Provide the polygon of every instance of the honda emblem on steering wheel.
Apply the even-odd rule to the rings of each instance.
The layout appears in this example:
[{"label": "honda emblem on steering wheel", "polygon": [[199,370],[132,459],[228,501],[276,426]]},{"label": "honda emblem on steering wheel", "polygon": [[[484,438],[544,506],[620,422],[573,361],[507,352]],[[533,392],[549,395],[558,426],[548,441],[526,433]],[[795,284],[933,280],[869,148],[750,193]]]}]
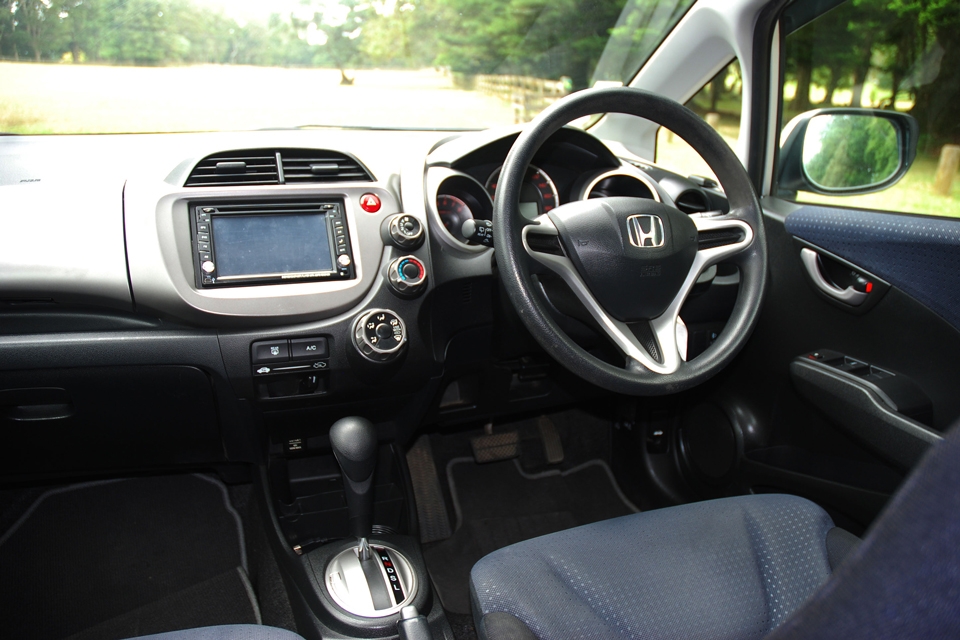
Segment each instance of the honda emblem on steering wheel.
[{"label": "honda emblem on steering wheel", "polygon": [[632,245],[639,248],[646,248],[650,247],[654,248],[663,246],[665,240],[662,220],[657,215],[642,214],[644,215],[634,215],[627,218],[629,240]]}]

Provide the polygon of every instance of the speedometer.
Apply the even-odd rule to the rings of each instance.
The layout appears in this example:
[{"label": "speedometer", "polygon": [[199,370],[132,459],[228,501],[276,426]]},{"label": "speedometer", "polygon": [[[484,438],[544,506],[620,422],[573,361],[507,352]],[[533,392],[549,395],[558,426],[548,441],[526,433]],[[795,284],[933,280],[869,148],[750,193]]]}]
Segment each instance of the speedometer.
[{"label": "speedometer", "polygon": [[[521,190],[519,208],[522,216],[530,220],[557,207],[559,203],[559,197],[557,189],[553,181],[544,171],[533,165],[529,165],[525,174]],[[502,167],[495,170],[487,179],[485,187],[492,197],[494,196]]]}]

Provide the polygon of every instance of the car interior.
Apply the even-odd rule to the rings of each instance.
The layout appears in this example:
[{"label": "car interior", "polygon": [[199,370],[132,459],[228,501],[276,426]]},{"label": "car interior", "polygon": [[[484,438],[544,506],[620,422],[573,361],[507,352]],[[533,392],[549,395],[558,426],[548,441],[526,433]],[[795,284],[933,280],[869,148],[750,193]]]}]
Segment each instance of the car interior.
[{"label": "car interior", "polygon": [[[0,136],[0,634],[7,638],[219,640],[633,638],[960,638],[960,434],[950,428],[960,420],[960,218],[903,208],[887,193],[928,160],[926,121],[894,106],[817,105],[794,114],[784,97],[789,46],[859,4],[852,0],[696,0],[624,86],[597,85],[556,100],[529,122],[474,130],[326,127],[183,133]],[[732,145],[686,104],[734,61],[742,84],[738,137]],[[666,131],[687,142],[711,175],[686,175],[654,160]],[[929,81],[948,83],[950,70],[938,60]],[[878,194],[878,205],[847,204],[864,194]]]}]

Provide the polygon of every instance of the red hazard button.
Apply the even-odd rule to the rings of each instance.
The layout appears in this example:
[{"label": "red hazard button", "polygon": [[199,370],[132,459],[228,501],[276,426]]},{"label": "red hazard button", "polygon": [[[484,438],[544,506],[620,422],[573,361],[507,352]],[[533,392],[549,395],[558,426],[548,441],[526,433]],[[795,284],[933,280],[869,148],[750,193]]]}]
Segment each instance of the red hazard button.
[{"label": "red hazard button", "polygon": [[369,193],[360,196],[360,205],[363,210],[369,213],[375,213],[379,211],[381,207],[381,202],[377,195]]}]

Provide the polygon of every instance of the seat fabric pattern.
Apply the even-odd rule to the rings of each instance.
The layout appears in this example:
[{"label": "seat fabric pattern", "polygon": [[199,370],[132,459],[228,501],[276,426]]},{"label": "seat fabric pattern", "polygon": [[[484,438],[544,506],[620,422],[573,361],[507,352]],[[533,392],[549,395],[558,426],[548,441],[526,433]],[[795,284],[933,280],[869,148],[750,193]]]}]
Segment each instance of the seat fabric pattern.
[{"label": "seat fabric pattern", "polygon": [[849,640],[960,639],[960,485],[960,424],[958,420],[943,442],[932,448],[886,507],[863,541],[842,564],[824,587],[770,637],[778,640]]},{"label": "seat fabric pattern", "polygon": [[780,624],[826,581],[830,574],[825,540],[834,523],[820,507],[802,498],[782,495],[759,495],[714,500],[622,517],[530,540],[501,549],[480,560],[472,569],[471,586],[475,618],[497,610],[510,613],[525,623],[540,640],[584,638],[705,639],[758,639]]},{"label": "seat fabric pattern", "polygon": [[162,633],[145,636],[140,636],[130,640],[304,640],[300,635],[283,629],[273,627],[256,625],[220,625]]}]

